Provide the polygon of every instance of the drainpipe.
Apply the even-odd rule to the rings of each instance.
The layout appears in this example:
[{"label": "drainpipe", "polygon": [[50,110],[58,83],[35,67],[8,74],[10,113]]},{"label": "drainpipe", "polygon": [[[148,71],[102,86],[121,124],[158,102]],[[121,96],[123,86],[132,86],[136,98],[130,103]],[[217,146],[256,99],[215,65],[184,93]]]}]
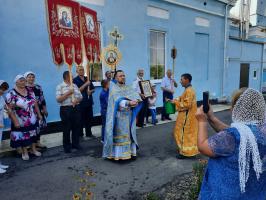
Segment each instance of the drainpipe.
[{"label": "drainpipe", "polygon": [[263,76],[264,64],[264,60],[265,54],[264,53],[266,46],[265,42],[262,47],[262,51],[261,62],[260,74],[261,72],[260,79],[260,92],[264,91],[263,90]]},{"label": "drainpipe", "polygon": [[221,97],[224,101],[224,98],[226,98],[225,93],[225,81],[226,77],[227,63],[228,62],[227,57],[227,47],[228,31],[228,10],[229,4],[226,4],[225,11],[225,19],[224,36],[224,57],[223,70],[223,74],[221,88]]}]

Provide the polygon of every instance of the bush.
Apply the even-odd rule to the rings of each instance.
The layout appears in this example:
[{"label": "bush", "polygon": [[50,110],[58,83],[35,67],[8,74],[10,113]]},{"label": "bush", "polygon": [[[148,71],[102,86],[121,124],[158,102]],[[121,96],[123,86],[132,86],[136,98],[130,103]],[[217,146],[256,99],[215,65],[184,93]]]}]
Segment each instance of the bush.
[{"label": "bush", "polygon": [[164,65],[151,65],[150,68],[150,74],[151,80],[154,79],[162,79],[164,76],[164,72],[165,74],[164,69],[165,66]]},{"label": "bush", "polygon": [[154,193],[149,193],[146,198],[145,200],[160,200],[160,198],[158,197],[159,196]]},{"label": "bush", "polygon": [[205,169],[207,165],[207,160],[198,160],[200,161],[194,164],[193,165],[193,173],[192,182],[189,193],[189,199],[193,200],[197,200],[200,192],[202,182],[204,175]]}]

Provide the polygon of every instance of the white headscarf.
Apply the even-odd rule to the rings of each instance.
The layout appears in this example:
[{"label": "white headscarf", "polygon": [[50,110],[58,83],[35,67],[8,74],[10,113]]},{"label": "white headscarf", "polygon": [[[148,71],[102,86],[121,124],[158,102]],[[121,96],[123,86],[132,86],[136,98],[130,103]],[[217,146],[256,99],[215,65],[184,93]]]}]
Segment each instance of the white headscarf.
[{"label": "white headscarf", "polygon": [[18,80],[23,78],[24,80],[25,78],[23,75],[19,74],[15,77],[14,82],[15,84]]},{"label": "white headscarf", "polygon": [[265,119],[265,111],[266,107],[264,99],[262,94],[256,90],[249,88],[239,97],[233,109],[232,116],[232,122],[231,127],[235,127],[238,131],[240,135],[239,158],[239,166],[240,188],[242,193],[245,192],[245,185],[249,178],[249,174],[251,155],[252,155],[253,164],[254,170],[256,174],[258,180],[262,171],[262,162],[260,156],[256,139],[252,131],[247,125],[260,125],[264,123]]},{"label": "white headscarf", "polygon": [[36,76],[34,72],[30,71],[29,71],[25,73],[24,74],[24,78],[28,78],[26,77],[31,74],[35,76]]},{"label": "white headscarf", "polygon": [[8,83],[6,81],[2,80],[0,80],[0,86],[4,83]]}]

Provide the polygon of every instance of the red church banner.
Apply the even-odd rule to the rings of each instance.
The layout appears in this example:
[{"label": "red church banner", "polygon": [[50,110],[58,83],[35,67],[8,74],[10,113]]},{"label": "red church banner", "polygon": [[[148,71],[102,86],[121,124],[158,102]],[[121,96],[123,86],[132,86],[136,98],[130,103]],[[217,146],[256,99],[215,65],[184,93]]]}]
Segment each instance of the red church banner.
[{"label": "red church banner", "polygon": [[70,0],[46,0],[48,23],[48,28],[50,35],[50,40],[53,53],[54,62],[58,65],[62,64],[65,60],[65,64],[72,65],[74,61],[78,65],[80,65],[82,61],[81,35],[80,30],[80,21],[79,17],[80,11],[80,7],[78,3]]},{"label": "red church banner", "polygon": [[86,54],[87,58],[90,62],[99,61],[100,61],[100,42],[99,25],[97,21],[97,14],[95,11],[85,7],[81,6],[80,9],[81,15],[81,23],[83,38]]}]

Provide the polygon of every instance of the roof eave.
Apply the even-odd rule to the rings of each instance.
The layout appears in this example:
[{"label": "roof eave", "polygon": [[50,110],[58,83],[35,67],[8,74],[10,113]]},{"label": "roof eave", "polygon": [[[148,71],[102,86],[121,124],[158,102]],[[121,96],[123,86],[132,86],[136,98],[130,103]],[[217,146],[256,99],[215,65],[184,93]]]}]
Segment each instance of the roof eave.
[{"label": "roof eave", "polygon": [[219,1],[232,6],[236,6],[235,5],[237,1],[238,0],[217,0]]}]

